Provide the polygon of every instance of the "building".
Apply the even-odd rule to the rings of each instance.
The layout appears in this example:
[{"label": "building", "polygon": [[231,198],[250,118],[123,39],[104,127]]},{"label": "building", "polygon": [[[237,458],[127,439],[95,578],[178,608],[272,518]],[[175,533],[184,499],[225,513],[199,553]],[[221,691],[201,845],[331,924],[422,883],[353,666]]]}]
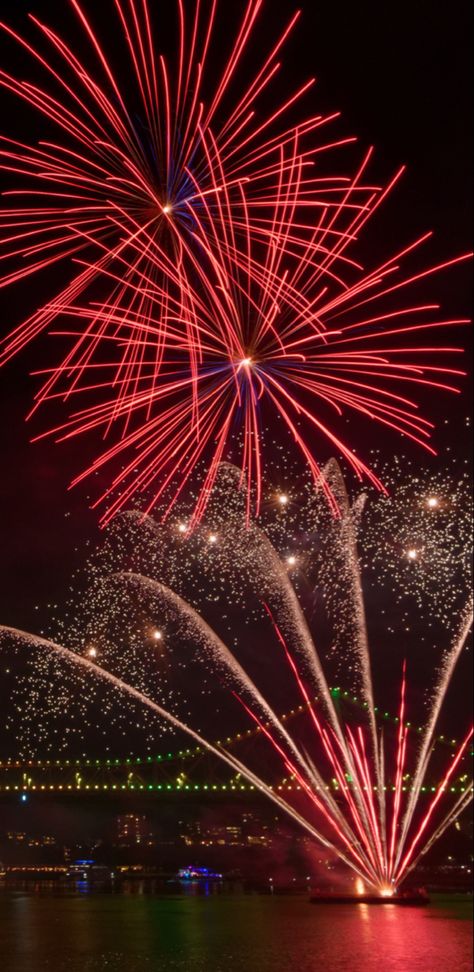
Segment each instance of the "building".
[{"label": "building", "polygon": [[151,824],[146,816],[132,813],[132,814],[119,815],[116,819],[116,832],[118,845],[123,847],[143,846],[154,846],[154,835]]}]

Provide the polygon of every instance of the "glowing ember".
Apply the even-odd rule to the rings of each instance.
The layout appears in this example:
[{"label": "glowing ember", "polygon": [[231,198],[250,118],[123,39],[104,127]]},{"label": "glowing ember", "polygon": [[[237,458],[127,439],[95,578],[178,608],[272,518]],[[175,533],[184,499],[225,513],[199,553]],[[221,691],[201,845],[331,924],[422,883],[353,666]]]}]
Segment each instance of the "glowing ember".
[{"label": "glowing ember", "polygon": [[[386,588],[393,590],[397,613],[403,620],[403,626],[408,628],[412,622],[411,614],[414,604],[424,617],[424,632],[421,639],[429,639],[431,631],[440,620],[445,631],[450,631],[471,588],[472,542],[472,480],[469,461],[461,462],[457,454],[448,458],[447,464],[434,471],[432,466],[425,468],[407,455],[392,457],[381,465],[380,476],[390,490],[388,496],[372,495],[366,504],[358,535],[363,560],[367,568],[367,580],[375,590]],[[409,562],[408,551],[414,549],[420,556]],[[389,622],[389,629],[393,631],[393,624]]]}]

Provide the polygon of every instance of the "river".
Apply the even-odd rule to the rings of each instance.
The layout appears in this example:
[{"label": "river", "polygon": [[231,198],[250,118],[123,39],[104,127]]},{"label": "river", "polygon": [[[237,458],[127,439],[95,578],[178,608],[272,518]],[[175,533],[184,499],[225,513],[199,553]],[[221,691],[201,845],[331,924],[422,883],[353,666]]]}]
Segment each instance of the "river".
[{"label": "river", "polygon": [[435,898],[428,907],[401,908],[389,904],[375,908],[366,905],[312,906],[305,897],[220,894],[182,896],[143,894],[139,886],[126,893],[59,892],[54,890],[0,890],[0,972],[472,972],[471,905],[470,898]]}]

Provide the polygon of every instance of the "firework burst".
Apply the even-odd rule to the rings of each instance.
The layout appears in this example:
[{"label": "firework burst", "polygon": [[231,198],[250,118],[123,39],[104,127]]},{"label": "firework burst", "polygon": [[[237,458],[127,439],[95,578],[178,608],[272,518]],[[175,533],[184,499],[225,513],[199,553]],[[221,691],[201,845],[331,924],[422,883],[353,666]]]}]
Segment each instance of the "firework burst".
[{"label": "firework burst", "polygon": [[[402,169],[385,186],[371,185],[367,176],[373,150],[369,150],[350,176],[321,175],[315,166],[322,152],[353,139],[314,145],[314,134],[330,119],[317,115],[288,127],[287,116],[312,84],[308,82],[257,121],[255,113],[260,97],[267,97],[279,68],[279,54],[299,17],[295,16],[264,58],[253,79],[231,108],[233,84],[250,44],[263,1],[250,0],[224,68],[211,97],[204,82],[218,5],[199,3],[189,24],[178,0],[178,55],[173,66],[155,50],[152,18],[146,1],[115,4],[131,66],[141,126],[135,121],[134,100],[116,76],[96,33],[77,0],[70,0],[97,65],[97,77],[55,32],[32,17],[51,53],[45,55],[9,28],[4,28],[48,74],[55,93],[2,73],[0,82],[59,128],[61,140],[33,147],[4,140],[3,169],[26,178],[28,188],[9,190],[1,219],[3,258],[22,264],[1,279],[4,286],[63,260],[77,268],[65,288],[3,340],[4,362],[58,318],[72,346],[61,363],[48,370],[34,407],[58,398],[74,403],[78,394],[89,396],[55,431],[60,439],[99,430],[114,441],[75,482],[114,460],[124,464],[97,503],[105,503],[104,523],[127,505],[135,493],[153,489],[150,508],[159,503],[170,482],[176,487],[167,515],[202,458],[207,466],[192,522],[202,519],[221,460],[239,461],[247,492],[247,519],[260,509],[265,465],[263,425],[279,423],[296,445],[337,515],[337,502],[321,473],[316,454],[325,439],[359,476],[383,486],[339,427],[347,414],[379,423],[429,449],[432,424],[420,414],[415,389],[456,391],[461,370],[445,363],[459,349],[432,337],[468,321],[444,317],[437,304],[400,297],[435,273],[463,260],[464,256],[423,268],[408,265],[431,234],[423,235],[367,270],[353,251],[363,231],[398,182]],[[96,301],[94,287],[104,291]]]},{"label": "firework burst", "polygon": [[[127,335],[127,347],[135,343],[140,360],[133,372],[135,387],[117,399],[115,395],[76,411],[54,432],[60,440],[120,423],[125,432],[75,480],[76,484],[114,459],[131,456],[96,504],[105,503],[104,523],[129,504],[135,493],[153,490],[147,513],[160,502],[170,482],[177,487],[165,515],[169,515],[198,462],[205,457],[208,466],[193,516],[193,524],[202,518],[222,459],[240,459],[242,482],[247,484],[247,517],[260,511],[265,465],[264,425],[279,421],[310,469],[315,483],[322,486],[336,515],[339,505],[316,460],[313,441],[326,441],[360,477],[383,489],[381,480],[354,451],[340,427],[346,414],[354,414],[361,420],[372,420],[406,437],[433,453],[430,441],[433,425],[420,414],[414,387],[455,392],[462,370],[436,362],[436,357],[461,350],[451,346],[436,346],[430,335],[437,330],[467,324],[466,319],[445,319],[436,305],[392,306],[393,294],[441,268],[401,275],[398,263],[426,239],[364,274],[352,264],[353,284],[345,283],[329,269],[342,252],[325,254],[325,228],[306,245],[304,259],[295,260],[295,242],[286,233],[295,204],[291,201],[275,220],[275,237],[258,246],[258,257],[249,234],[247,252],[242,256],[226,234],[222,238],[210,212],[211,240],[200,224],[200,245],[212,265],[215,285],[207,302],[193,289],[194,325],[200,337],[190,356],[183,338],[184,315],[151,286],[148,294],[153,311],[149,316],[115,313],[114,321]],[[154,363],[165,320],[170,354],[162,359],[158,383]],[[54,369],[53,382],[67,379],[64,391],[46,392],[45,399],[69,394],[70,372]],[[80,368],[86,377],[84,388],[75,376],[74,393],[91,391],[88,366]],[[88,308],[75,307],[68,312],[86,320]],[[348,227],[337,234],[346,241],[350,235]]]},{"label": "firework burst", "polygon": [[[156,23],[146,0],[110,3],[111,15],[116,17],[125,70],[118,76],[97,32],[78,0],[69,0],[88,52],[85,61],[63,36],[31,14],[38,41],[30,41],[3,23],[2,28],[41,73],[41,84],[21,80],[2,70],[0,84],[41,115],[44,123],[55,131],[55,138],[35,146],[2,137],[1,169],[23,183],[3,194],[7,204],[2,213],[2,261],[13,261],[14,268],[1,277],[2,287],[61,262],[71,276],[66,287],[3,340],[1,360],[6,361],[62,314],[99,279],[105,292],[96,308],[90,306],[80,337],[63,363],[73,370],[94,360],[98,343],[120,332],[114,312],[147,320],[150,310],[149,286],[184,315],[190,344],[199,343],[199,330],[193,327],[193,296],[189,281],[195,279],[206,294],[209,266],[195,236],[198,224],[208,233],[208,219],[217,220],[235,238],[243,233],[260,236],[272,213],[283,205],[281,191],[293,198],[295,211],[339,207],[347,195],[348,177],[314,175],[314,157],[334,146],[310,137],[335,116],[314,116],[293,127],[287,118],[315,79],[309,81],[270,111],[257,117],[257,107],[281,69],[278,57],[300,16],[295,15],[275,43],[270,43],[253,78],[232,98],[232,85],[252,44],[263,0],[249,0],[220,75],[207,80],[216,40],[217,1],[198,2],[189,23],[182,0],[177,0],[178,47],[168,59],[155,48]],[[125,382],[122,394],[136,385],[134,371],[141,357],[133,340],[117,364],[118,378]],[[155,363],[159,371],[160,351],[166,345],[166,314]],[[300,173],[298,192],[291,176],[296,164]]]}]

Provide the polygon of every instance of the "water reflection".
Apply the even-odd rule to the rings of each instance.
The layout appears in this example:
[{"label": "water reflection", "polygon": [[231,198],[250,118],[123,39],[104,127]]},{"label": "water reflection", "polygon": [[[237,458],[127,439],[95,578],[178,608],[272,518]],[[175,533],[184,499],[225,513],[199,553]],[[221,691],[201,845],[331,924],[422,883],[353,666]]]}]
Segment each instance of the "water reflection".
[{"label": "water reflection", "polygon": [[381,972],[472,972],[470,902],[467,898],[438,899],[427,908],[399,908],[390,904],[379,907],[359,903],[353,906],[310,906],[305,896],[295,897],[229,895],[212,882],[187,886],[169,894],[151,893],[148,882],[132,881],[121,886],[121,893],[91,892],[90,887],[62,892],[55,886],[37,892],[33,886],[0,892],[0,947],[2,972],[150,972],[290,972],[297,967],[298,972]]}]

